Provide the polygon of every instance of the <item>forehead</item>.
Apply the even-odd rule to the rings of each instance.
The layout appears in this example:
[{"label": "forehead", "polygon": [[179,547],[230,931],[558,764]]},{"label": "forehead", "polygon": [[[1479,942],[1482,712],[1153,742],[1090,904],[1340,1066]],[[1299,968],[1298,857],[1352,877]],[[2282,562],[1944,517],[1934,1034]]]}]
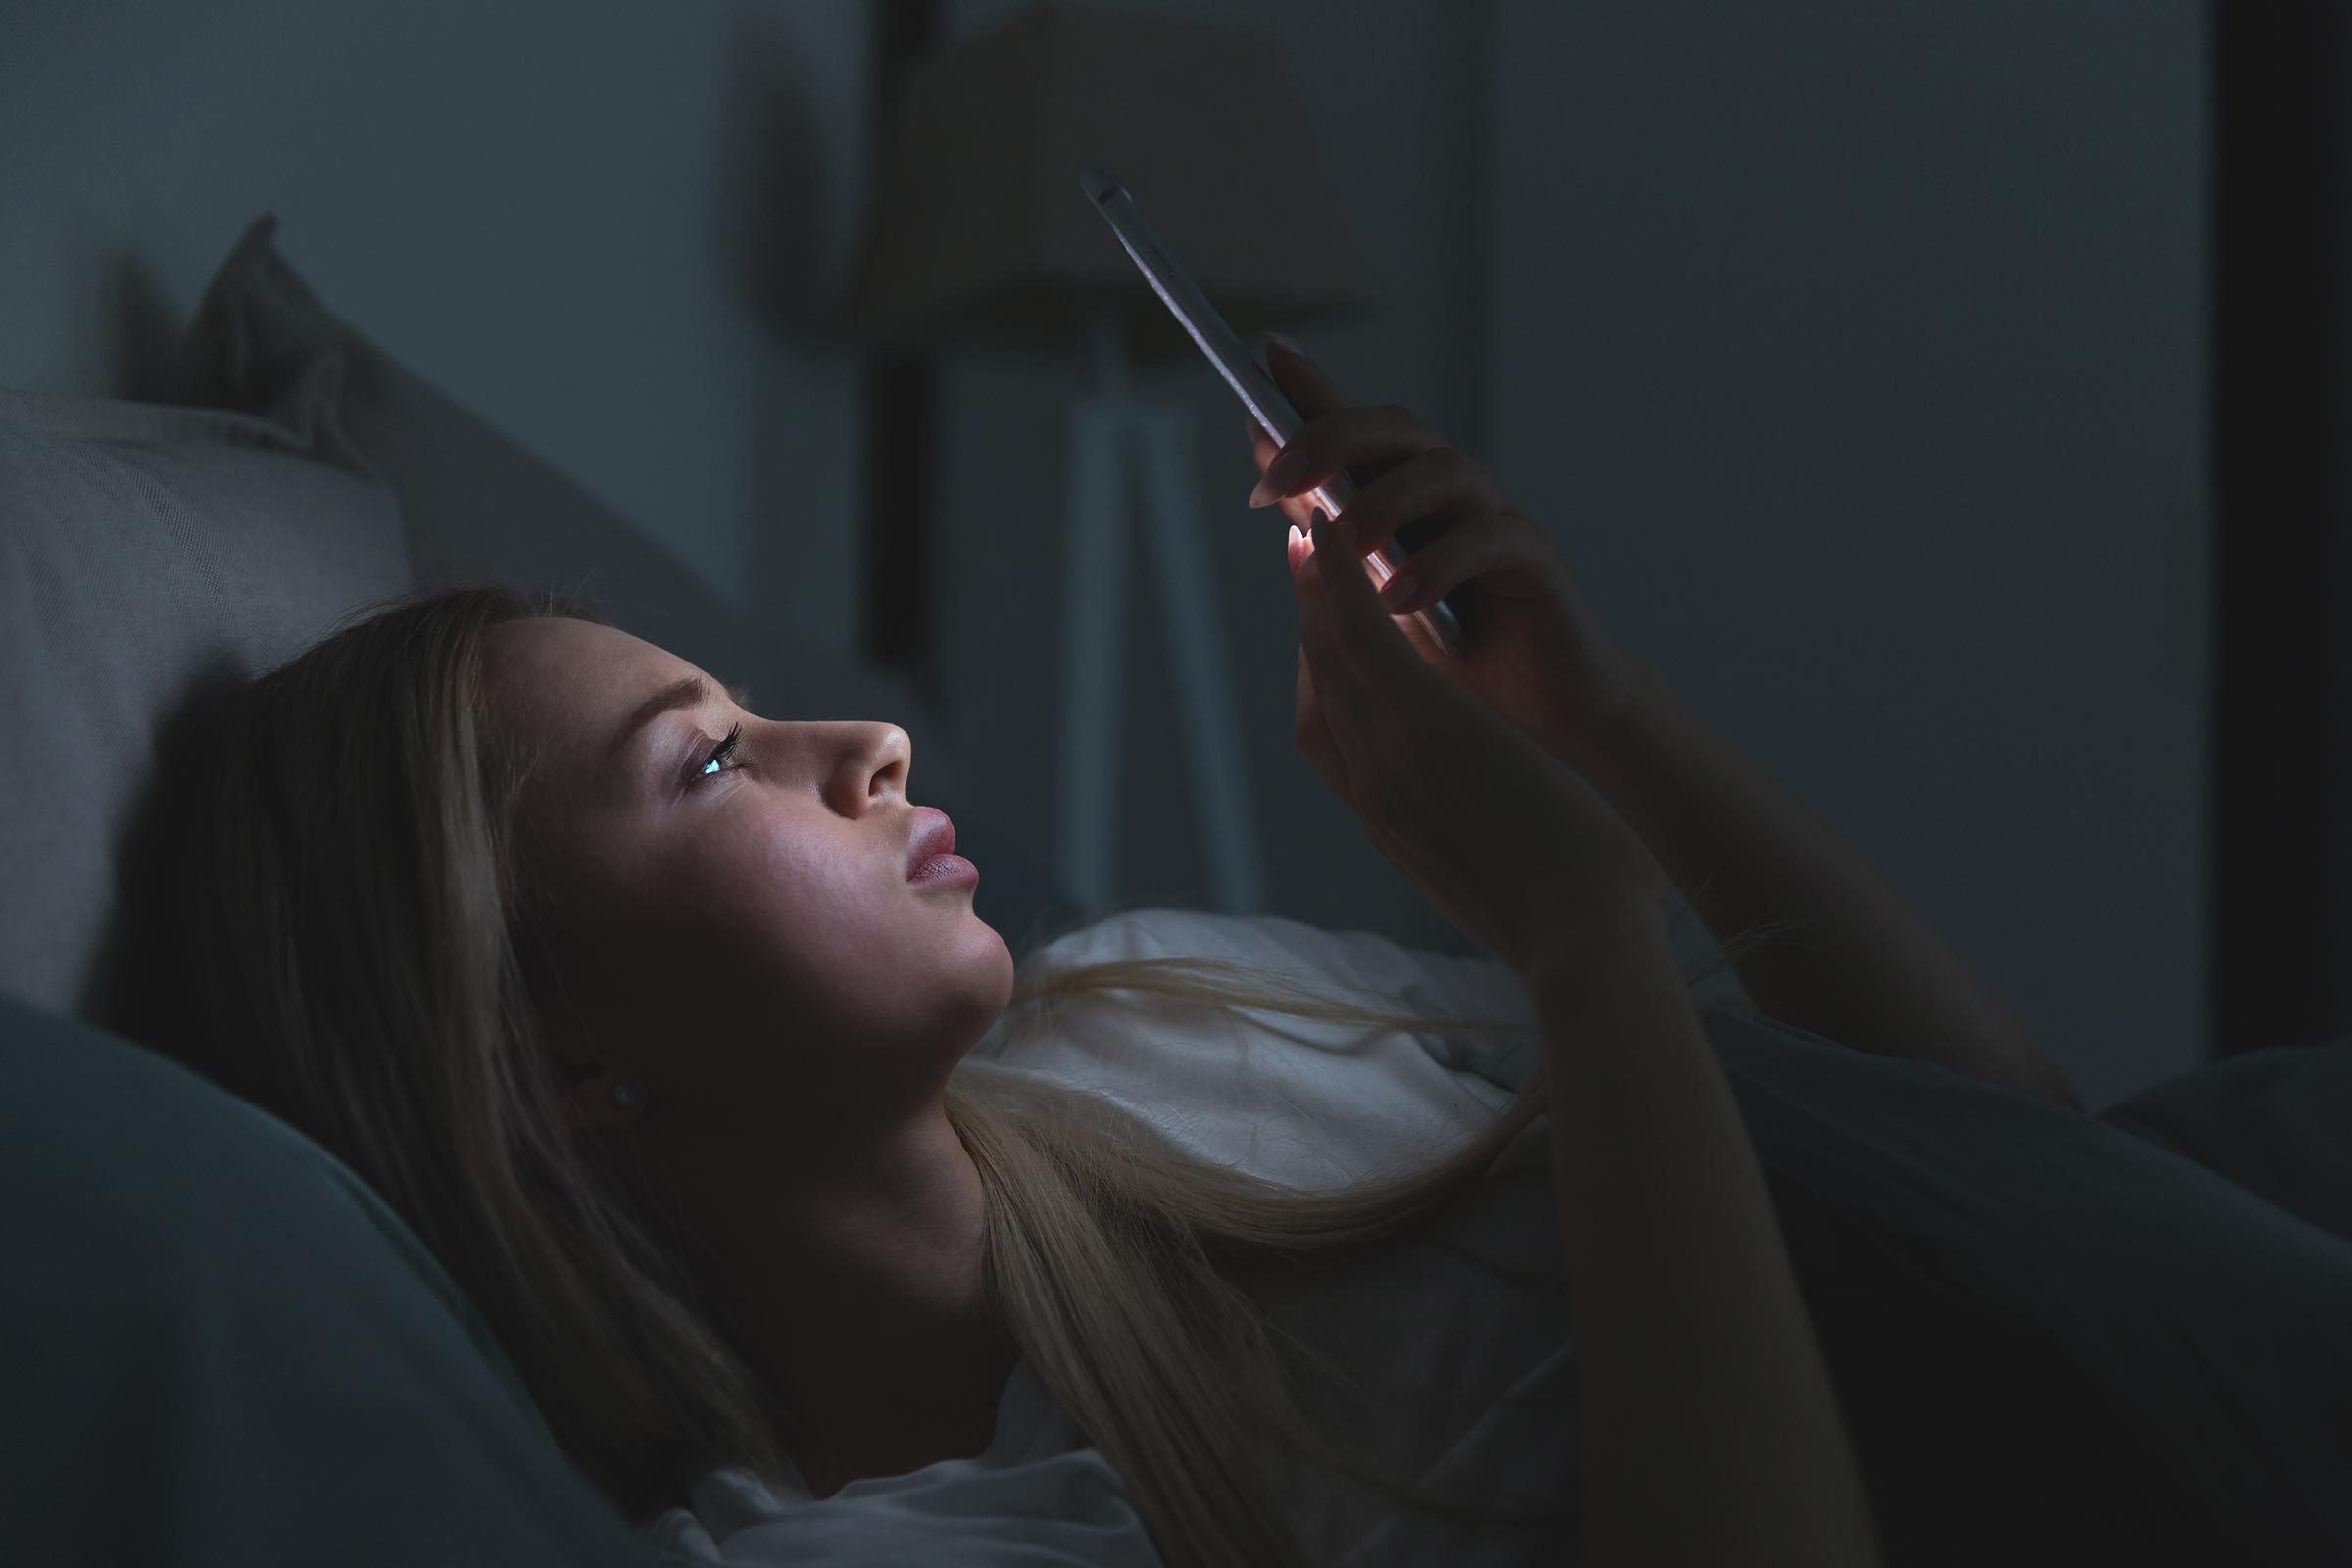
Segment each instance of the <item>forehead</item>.
[{"label": "forehead", "polygon": [[529,730],[540,743],[566,754],[581,755],[605,742],[652,689],[699,671],[683,659],[616,628],[564,617],[538,617],[501,623],[490,630],[488,664],[489,695],[503,717]]}]

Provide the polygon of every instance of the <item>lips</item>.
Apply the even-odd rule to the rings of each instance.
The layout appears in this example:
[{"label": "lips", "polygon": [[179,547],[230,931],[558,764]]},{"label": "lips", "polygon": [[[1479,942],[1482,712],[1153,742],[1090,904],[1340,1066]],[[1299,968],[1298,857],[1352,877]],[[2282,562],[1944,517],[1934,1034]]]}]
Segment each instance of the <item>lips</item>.
[{"label": "lips", "polygon": [[944,811],[928,807],[915,808],[916,820],[905,873],[910,879],[916,869],[928,860],[940,855],[952,853],[956,842],[954,824]]}]

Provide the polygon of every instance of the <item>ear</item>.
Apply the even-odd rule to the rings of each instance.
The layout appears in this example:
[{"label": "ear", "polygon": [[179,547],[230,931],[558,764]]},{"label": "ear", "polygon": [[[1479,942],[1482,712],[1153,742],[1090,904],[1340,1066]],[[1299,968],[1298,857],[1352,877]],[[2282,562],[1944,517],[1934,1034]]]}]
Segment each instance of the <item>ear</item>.
[{"label": "ear", "polygon": [[[641,1079],[623,1066],[604,1059],[605,1054],[580,1031],[559,1028],[553,1019],[545,1019],[549,1032],[542,1042],[550,1054],[554,1075],[560,1085],[558,1110],[566,1125],[576,1129],[602,1129],[629,1125],[645,1115],[647,1096]],[[614,1090],[626,1082],[636,1089],[630,1104],[615,1100]]]},{"label": "ear", "polygon": [[[642,1119],[647,1109],[647,1097],[642,1083],[623,1072],[592,1065],[565,1091],[562,1102],[562,1111],[568,1124],[576,1128],[601,1130],[631,1125]],[[633,1102],[624,1105],[614,1099],[614,1087],[625,1082],[636,1086]],[[580,1069],[566,1067],[566,1073],[577,1073]]]}]

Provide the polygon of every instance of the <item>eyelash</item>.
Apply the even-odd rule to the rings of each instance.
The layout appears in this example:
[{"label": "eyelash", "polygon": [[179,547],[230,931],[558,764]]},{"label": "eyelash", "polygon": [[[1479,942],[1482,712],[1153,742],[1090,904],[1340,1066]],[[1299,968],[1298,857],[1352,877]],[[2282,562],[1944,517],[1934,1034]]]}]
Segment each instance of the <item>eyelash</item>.
[{"label": "eyelash", "polygon": [[706,778],[728,769],[726,765],[736,750],[741,734],[741,725],[737,724],[718,744],[697,771],[697,778]]}]

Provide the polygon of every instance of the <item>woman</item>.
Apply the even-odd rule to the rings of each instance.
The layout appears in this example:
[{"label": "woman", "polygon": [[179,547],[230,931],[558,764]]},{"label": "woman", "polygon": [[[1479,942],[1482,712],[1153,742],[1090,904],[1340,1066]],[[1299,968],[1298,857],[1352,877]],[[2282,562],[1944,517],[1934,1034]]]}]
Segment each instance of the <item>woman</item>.
[{"label": "woman", "polygon": [[[1031,1364],[1115,1473],[1167,1563],[1303,1562],[1251,1438],[1350,1463],[1301,1417],[1247,1282],[1254,1265],[1351,1247],[1431,1214],[1545,1109],[1578,1351],[1585,1562],[1877,1561],[1859,1472],[1740,1115],[1664,939],[1669,883],[1696,883],[1718,930],[1803,914],[1809,939],[1744,962],[1740,977],[1764,1010],[1862,1050],[1909,1054],[2074,1109],[2071,1091],[2014,1022],[1861,863],[1707,734],[1644,666],[1607,641],[1541,535],[1479,469],[1400,409],[1351,406],[1303,360],[1274,357],[1307,422],[1281,457],[1260,441],[1261,494],[1308,521],[1299,494],[1344,466],[1373,476],[1344,518],[1294,538],[1299,744],[1377,848],[1524,981],[1544,1033],[1543,1065],[1493,1128],[1430,1171],[1357,1190],[1302,1195],[1185,1160],[1118,1118],[964,1062],[1014,1004],[1043,986],[1113,985],[1346,1017],[1210,966],[1139,964],[1030,985],[957,882],[909,883],[927,821],[910,803],[911,742],[890,724],[762,720],[679,659],[564,607],[484,590],[421,597],[349,628],[256,683],[224,729],[181,922],[200,988],[198,1064],[343,1156],[414,1225],[492,1324],[570,1457],[634,1520],[660,1514],[711,1465],[802,1475],[813,1498],[980,1450],[1016,1366]],[[1380,605],[1351,557],[1421,517],[1454,524],[1413,555],[1418,586],[1392,612],[1458,592],[1475,601],[1479,642],[1457,662]]]}]

